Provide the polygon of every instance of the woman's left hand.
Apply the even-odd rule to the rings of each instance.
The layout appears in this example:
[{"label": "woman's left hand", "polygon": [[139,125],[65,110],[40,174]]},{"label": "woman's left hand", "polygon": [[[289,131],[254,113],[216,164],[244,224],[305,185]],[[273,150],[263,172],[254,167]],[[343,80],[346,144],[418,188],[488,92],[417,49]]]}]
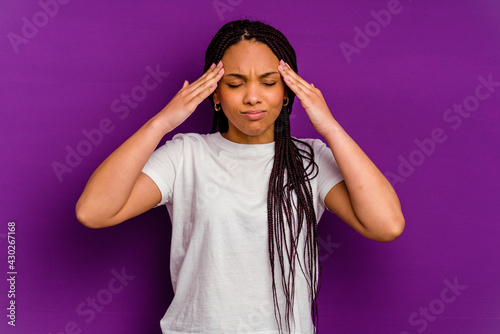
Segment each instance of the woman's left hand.
[{"label": "woman's left hand", "polygon": [[307,113],[312,125],[325,139],[345,180],[331,188],[324,200],[326,207],[364,236],[373,240],[384,241],[391,241],[398,237],[404,229],[404,219],[398,197],[391,185],[384,176],[349,135],[345,132],[332,115],[320,91],[297,75],[289,66],[281,61],[279,71],[288,87],[295,93]]},{"label": "woman's left hand", "polygon": [[307,114],[313,127],[323,136],[327,133],[329,128],[336,122],[330,111],[320,90],[314,87],[314,85],[307,82],[294,72],[292,68],[281,59],[278,69],[286,84],[295,94],[300,99],[301,103]]}]

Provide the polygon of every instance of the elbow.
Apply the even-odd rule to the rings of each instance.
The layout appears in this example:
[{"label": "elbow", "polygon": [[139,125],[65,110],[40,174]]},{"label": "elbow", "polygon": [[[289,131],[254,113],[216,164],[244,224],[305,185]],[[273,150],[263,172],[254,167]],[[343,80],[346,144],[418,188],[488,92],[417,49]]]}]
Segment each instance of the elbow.
[{"label": "elbow", "polygon": [[77,203],[75,210],[76,217],[79,222],[86,227],[93,229],[98,229],[106,227],[106,226],[108,226],[98,219],[94,217],[92,217],[91,211],[85,208],[84,206]]},{"label": "elbow", "polygon": [[384,233],[380,235],[377,239],[377,241],[384,242],[389,242],[393,241],[399,237],[403,232],[405,227],[405,222],[404,218],[401,214],[399,217],[395,217],[391,219],[387,219],[386,224],[386,228],[384,229]]}]

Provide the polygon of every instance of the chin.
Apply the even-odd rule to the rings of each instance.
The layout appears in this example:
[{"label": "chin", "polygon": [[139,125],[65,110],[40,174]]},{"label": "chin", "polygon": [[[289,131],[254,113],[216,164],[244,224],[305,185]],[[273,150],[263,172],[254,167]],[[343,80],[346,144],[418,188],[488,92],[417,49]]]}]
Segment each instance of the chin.
[{"label": "chin", "polygon": [[269,128],[263,128],[262,126],[258,126],[252,127],[254,126],[250,126],[243,129],[239,129],[240,131],[246,135],[251,136],[259,136],[263,135],[267,132]]}]

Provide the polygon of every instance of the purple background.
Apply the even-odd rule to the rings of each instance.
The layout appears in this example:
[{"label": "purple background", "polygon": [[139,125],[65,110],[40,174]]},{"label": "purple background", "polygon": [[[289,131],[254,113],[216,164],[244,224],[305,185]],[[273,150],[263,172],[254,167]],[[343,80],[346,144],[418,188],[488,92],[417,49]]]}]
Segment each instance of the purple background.
[{"label": "purple background", "polygon": [[[446,0],[356,1],[311,1],[307,2],[231,0],[211,1],[73,1],[46,8],[53,17],[39,13],[43,8],[36,0],[22,1],[7,0],[0,3],[1,40],[0,71],[1,144],[0,275],[0,333],[159,333],[159,322],[172,298],[169,270],[170,224],[165,207],[153,210],[113,228],[92,231],[77,223],[73,208],[92,170],[110,153],[170,100],[187,78],[191,82],[201,75],[205,50],[214,33],[224,22],[241,18],[260,19],[278,28],[287,36],[297,51],[300,75],[321,89],[335,117],[386,175],[399,176],[392,181],[402,203],[407,225],[402,237],[391,243],[379,243],[363,238],[329,212],[324,214],[320,226],[320,247],[324,272],[320,301],[320,333],[500,333],[500,287],[498,199],[499,125],[500,87],[478,89],[483,101],[474,97],[481,77],[500,82],[500,2],[496,0],[466,1]],[[16,221],[16,328],[7,325],[7,222]],[[212,112],[206,101],[176,132],[209,132]],[[298,102],[292,115],[292,133],[299,137],[318,137]],[[356,27],[369,29],[370,41],[349,56],[342,53],[341,42],[355,46]],[[54,163],[66,164],[67,148],[78,149],[88,154],[58,177],[53,168]],[[146,91],[140,87],[148,67],[166,72],[155,89]],[[133,93],[142,100],[125,115],[122,102],[112,103],[122,95]],[[374,23],[372,12],[388,8],[395,12],[384,28]],[[96,137],[94,146],[85,146],[85,130],[95,134],[100,122],[108,123],[108,133]],[[23,39],[23,27],[34,20],[39,25],[37,33],[24,29],[27,39],[16,47],[10,40],[14,33]],[[447,110],[466,101],[471,111],[461,115]],[[124,284],[114,280],[112,270],[130,276]],[[88,303],[97,297],[97,312]],[[446,284],[459,284],[455,294]],[[434,144],[430,144],[432,132],[439,134]],[[416,143],[425,142],[424,152]]]}]

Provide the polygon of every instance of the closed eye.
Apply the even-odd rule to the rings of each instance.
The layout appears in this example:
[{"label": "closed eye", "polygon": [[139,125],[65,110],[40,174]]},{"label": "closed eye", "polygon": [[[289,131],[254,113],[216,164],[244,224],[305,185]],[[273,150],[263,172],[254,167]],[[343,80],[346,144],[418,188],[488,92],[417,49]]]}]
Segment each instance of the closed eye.
[{"label": "closed eye", "polygon": [[[231,88],[236,88],[241,86],[244,84],[228,84],[230,83],[226,84]],[[271,82],[273,83],[262,83],[266,86],[273,86],[277,83],[275,82]]]}]

